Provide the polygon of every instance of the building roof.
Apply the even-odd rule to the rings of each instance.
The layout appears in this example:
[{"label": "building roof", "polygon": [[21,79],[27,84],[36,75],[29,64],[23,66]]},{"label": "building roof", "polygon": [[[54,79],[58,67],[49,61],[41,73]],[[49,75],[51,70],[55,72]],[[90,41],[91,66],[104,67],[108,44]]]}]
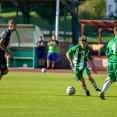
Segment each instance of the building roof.
[{"label": "building roof", "polygon": [[79,24],[80,23],[85,26],[93,26],[99,28],[103,30],[113,30],[114,27],[117,26],[117,20],[79,20]]}]

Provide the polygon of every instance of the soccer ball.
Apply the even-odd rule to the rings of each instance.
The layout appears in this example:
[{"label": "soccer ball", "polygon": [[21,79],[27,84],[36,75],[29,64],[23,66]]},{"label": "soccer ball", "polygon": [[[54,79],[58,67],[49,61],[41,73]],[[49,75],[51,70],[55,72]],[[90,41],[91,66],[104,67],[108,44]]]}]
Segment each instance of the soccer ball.
[{"label": "soccer ball", "polygon": [[44,73],[46,73],[46,68],[42,68],[41,72]]},{"label": "soccer ball", "polygon": [[74,87],[73,86],[70,86],[66,89],[66,93],[71,96],[73,96],[74,95],[76,91]]}]

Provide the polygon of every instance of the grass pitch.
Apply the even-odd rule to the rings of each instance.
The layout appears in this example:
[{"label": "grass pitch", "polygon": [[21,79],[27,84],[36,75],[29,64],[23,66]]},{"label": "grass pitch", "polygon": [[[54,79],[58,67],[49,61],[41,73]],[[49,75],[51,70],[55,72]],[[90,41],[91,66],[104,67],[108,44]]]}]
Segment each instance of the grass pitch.
[{"label": "grass pitch", "polygon": [[[106,96],[106,100],[100,100],[97,93],[87,79],[86,80],[87,86],[90,91],[91,95],[90,97],[85,96],[85,92],[84,91],[80,85],[80,82],[75,80],[74,75],[74,74],[52,73],[31,73],[13,72],[9,72],[9,74],[3,77],[1,81],[0,82],[0,117],[112,117],[117,116],[117,87],[116,82],[110,87],[106,93],[105,98]],[[104,79],[108,76],[106,75],[92,75],[96,81],[100,89],[102,88],[104,81]],[[74,96],[68,96],[66,93],[66,88],[69,86],[73,86],[76,88],[76,92]]]}]

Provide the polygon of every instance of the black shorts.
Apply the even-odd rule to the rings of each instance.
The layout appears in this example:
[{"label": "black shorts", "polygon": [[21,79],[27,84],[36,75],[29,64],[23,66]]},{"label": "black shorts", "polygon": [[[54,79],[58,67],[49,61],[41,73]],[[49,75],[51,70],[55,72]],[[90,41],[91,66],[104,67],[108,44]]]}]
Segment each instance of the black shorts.
[{"label": "black shorts", "polygon": [[6,62],[6,59],[4,55],[0,55],[0,70],[5,71],[3,70],[8,70]]}]

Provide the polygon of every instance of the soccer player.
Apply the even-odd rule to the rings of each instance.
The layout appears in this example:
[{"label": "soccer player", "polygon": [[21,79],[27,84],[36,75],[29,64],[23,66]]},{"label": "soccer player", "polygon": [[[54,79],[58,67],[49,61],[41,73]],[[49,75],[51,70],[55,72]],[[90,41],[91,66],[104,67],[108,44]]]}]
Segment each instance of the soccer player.
[{"label": "soccer player", "polygon": [[17,26],[15,21],[12,19],[11,18],[8,22],[8,29],[4,30],[0,35],[0,78],[1,80],[2,76],[7,74],[8,72],[8,70],[5,57],[5,53],[10,56],[12,56],[12,52],[8,51],[7,47],[10,41],[10,37],[12,32],[16,30],[16,26]]},{"label": "soccer player", "polygon": [[111,85],[115,80],[116,82],[117,74],[117,25],[114,29],[114,33],[115,37],[109,41],[109,42],[106,49],[106,54],[108,58],[108,79],[104,84],[102,89],[100,93],[99,91],[99,96],[103,101],[105,99],[104,95],[107,90]]},{"label": "soccer player", "polygon": [[42,36],[40,36],[39,35],[38,40],[36,44],[37,51],[37,55],[39,59],[39,63],[41,69],[42,68],[44,67],[44,62],[45,52],[45,48],[44,47],[45,43],[43,39],[42,41]]},{"label": "soccer player", "polygon": [[85,90],[87,96],[90,96],[90,93],[87,87],[84,79],[83,74],[86,75],[86,76],[93,86],[98,93],[100,90],[97,86],[97,85],[94,79],[93,79],[89,70],[88,60],[90,60],[92,65],[92,70],[95,71],[93,72],[97,74],[97,72],[94,65],[93,57],[92,57],[90,48],[87,44],[87,38],[84,36],[83,35],[80,39],[80,44],[77,45],[69,49],[67,53],[66,54],[68,60],[69,60],[71,68],[72,68],[76,76],[76,80],[78,81],[78,79],[81,83],[82,88]]},{"label": "soccer player", "polygon": [[54,35],[52,35],[52,40],[49,42],[48,43],[49,48],[47,56],[47,69],[50,69],[50,62],[52,62],[52,69],[56,68],[55,67],[55,62],[57,58],[58,45],[59,43],[57,39],[56,41],[56,36]]}]

